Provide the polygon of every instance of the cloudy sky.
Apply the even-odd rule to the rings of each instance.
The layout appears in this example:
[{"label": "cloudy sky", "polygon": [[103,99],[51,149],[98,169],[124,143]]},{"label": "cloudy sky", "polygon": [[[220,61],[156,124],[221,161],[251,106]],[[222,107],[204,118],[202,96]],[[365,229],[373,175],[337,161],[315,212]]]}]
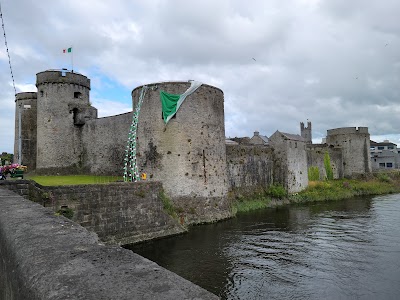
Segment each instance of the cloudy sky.
[{"label": "cloudy sky", "polygon": [[[64,48],[73,47],[73,69],[91,78],[91,102],[99,111],[100,116],[112,115],[132,110],[130,91],[139,85],[161,81],[194,79],[217,87],[224,90],[226,137],[251,136],[255,130],[268,137],[277,130],[299,134],[299,122],[312,121],[314,142],[320,141],[327,129],[351,126],[368,126],[371,137],[381,142],[385,137],[400,145],[400,21],[400,0],[251,0],[247,1],[211,0],[172,0],[168,1],[158,0],[135,1],[129,0],[63,0],[0,0],[17,92],[35,91],[35,73],[49,69],[71,68],[71,55],[61,53]],[[0,151],[13,152],[15,101],[6,48],[3,37],[0,46]]]}]

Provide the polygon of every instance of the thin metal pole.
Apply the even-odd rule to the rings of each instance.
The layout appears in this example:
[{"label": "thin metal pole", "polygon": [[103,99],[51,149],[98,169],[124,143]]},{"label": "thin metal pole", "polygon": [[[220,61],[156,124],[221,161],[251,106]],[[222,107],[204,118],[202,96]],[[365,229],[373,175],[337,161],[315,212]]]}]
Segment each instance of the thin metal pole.
[{"label": "thin metal pole", "polygon": [[21,103],[18,107],[18,164],[21,165],[22,163],[22,134],[21,123],[22,125],[21,118],[21,105],[22,107]]}]

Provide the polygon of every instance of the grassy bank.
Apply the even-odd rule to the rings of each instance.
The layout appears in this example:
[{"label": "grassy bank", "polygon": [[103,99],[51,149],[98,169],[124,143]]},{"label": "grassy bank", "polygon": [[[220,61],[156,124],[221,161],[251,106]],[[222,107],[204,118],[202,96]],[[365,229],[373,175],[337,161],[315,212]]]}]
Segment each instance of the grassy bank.
[{"label": "grassy bank", "polygon": [[105,176],[83,175],[78,175],[56,176],[31,176],[27,175],[26,178],[34,181],[44,186],[72,185],[93,184],[99,184],[112,182],[124,180],[122,176]]},{"label": "grassy bank", "polygon": [[250,197],[245,199],[235,199],[233,203],[233,213],[239,213],[269,207],[281,204],[322,201],[339,200],[360,196],[388,194],[393,193],[400,193],[400,172],[390,172],[386,173],[380,173],[374,174],[371,178],[362,180],[346,179],[323,181],[311,181],[306,189],[298,193],[282,196],[280,193],[278,198],[269,188],[263,195],[258,194],[254,197]]}]

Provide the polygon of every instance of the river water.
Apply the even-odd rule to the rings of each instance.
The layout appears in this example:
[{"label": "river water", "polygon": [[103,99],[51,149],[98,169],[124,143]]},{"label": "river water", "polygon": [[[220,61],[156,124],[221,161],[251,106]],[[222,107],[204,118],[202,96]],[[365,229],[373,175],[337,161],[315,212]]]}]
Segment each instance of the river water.
[{"label": "river water", "polygon": [[243,214],[233,219],[215,224],[193,227],[188,234],[140,244],[127,247],[219,296],[223,299],[400,299],[400,194],[370,198],[359,198],[340,201],[286,206]]}]

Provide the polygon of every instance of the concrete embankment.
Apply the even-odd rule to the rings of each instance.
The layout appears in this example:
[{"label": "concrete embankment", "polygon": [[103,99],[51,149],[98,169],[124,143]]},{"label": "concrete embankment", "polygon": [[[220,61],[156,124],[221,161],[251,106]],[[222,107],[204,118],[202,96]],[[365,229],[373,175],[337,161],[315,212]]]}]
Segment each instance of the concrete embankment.
[{"label": "concrete embankment", "polygon": [[106,246],[100,243],[96,233],[91,233],[76,223],[60,216],[55,216],[52,211],[28,200],[8,190],[0,188],[0,299],[97,299],[218,299],[216,296],[152,262],[130,251],[117,246]]}]

